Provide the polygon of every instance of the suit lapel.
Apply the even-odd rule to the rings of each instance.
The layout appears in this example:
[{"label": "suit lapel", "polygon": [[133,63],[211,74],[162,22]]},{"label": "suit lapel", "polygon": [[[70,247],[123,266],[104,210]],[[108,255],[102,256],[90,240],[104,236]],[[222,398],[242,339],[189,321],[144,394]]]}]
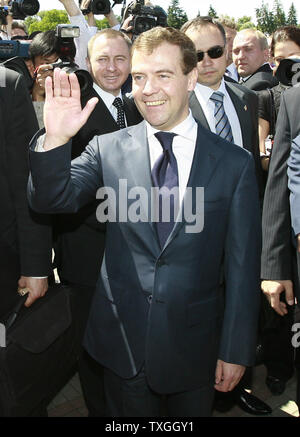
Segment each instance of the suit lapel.
[{"label": "suit lapel", "polygon": [[203,127],[210,130],[210,128],[202,108],[198,100],[194,91],[192,91],[190,95],[189,102],[189,106],[192,112],[193,117],[200,122]]},{"label": "suit lapel", "polygon": [[140,187],[146,190],[147,196],[147,205],[144,209],[145,214],[147,214],[149,226],[142,228],[147,230],[143,237],[147,239],[152,246],[155,239],[155,250],[160,252],[160,248],[155,223],[151,223],[151,191],[152,187],[151,172],[151,166],[145,121],[137,125],[127,129],[126,132],[127,138],[123,145],[124,158],[124,165],[126,165],[126,173],[128,176],[128,189],[133,188]]},{"label": "suit lapel", "polygon": [[250,108],[248,108],[247,101],[244,92],[236,86],[226,82],[226,88],[235,108],[239,121],[242,134],[243,146],[246,150],[251,151],[251,134],[252,136],[251,125],[249,115]]}]

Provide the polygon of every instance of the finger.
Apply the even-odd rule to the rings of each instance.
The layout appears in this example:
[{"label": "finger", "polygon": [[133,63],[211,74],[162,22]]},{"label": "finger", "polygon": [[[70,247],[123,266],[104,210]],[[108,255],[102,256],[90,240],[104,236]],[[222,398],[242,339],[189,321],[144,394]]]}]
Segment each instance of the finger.
[{"label": "finger", "polygon": [[293,287],[292,283],[287,282],[285,288],[285,298],[288,305],[294,305],[295,300],[294,299]]},{"label": "finger", "polygon": [[81,116],[81,123],[84,124],[86,123],[88,119],[95,107],[99,100],[97,97],[93,97],[95,98],[90,99],[85,106],[82,111]]},{"label": "finger", "polygon": [[62,71],[58,68],[56,68],[55,70],[54,68],[53,82],[54,80],[53,91],[53,96],[56,97],[60,97],[61,95],[61,79],[66,73]]},{"label": "finger", "polygon": [[222,381],[222,369],[223,369],[221,364],[218,360],[215,373],[215,383],[218,384]]},{"label": "finger", "polygon": [[297,242],[298,252],[300,252],[300,233],[297,237]]},{"label": "finger", "polygon": [[65,75],[64,75],[62,80],[61,83],[61,96],[64,97],[70,97],[71,95],[71,89],[69,79],[67,74]]},{"label": "finger", "polygon": [[79,83],[77,77],[75,73],[71,73],[69,76],[69,80],[71,88],[71,96],[76,99],[80,100],[81,94]]},{"label": "finger", "polygon": [[46,99],[48,102],[52,101],[53,97],[53,82],[52,78],[48,76],[45,81],[45,91]]}]

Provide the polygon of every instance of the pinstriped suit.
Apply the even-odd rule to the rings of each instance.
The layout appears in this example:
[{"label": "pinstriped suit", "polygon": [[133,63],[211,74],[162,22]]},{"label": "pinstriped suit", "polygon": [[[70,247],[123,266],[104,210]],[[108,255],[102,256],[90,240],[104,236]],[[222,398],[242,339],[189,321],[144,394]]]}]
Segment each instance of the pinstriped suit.
[{"label": "pinstriped suit", "polygon": [[263,212],[263,244],[261,264],[261,276],[263,279],[278,280],[294,280],[297,292],[298,284],[298,280],[295,281],[296,269],[295,251],[292,243],[291,222],[290,218],[289,197],[287,174],[287,161],[290,152],[291,140],[297,136],[300,132],[299,105],[300,101],[300,92],[299,88],[293,88],[283,93],[276,129],[276,134],[270,163],[268,179],[265,194]]}]

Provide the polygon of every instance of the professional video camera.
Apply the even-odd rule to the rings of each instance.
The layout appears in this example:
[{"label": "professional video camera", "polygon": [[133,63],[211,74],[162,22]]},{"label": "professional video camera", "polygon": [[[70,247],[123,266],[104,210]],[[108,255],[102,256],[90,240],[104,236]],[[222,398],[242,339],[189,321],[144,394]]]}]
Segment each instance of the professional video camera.
[{"label": "professional video camera", "polygon": [[297,85],[300,81],[300,59],[296,58],[289,58],[281,60],[276,72],[276,76],[280,83],[281,83],[288,86],[292,86]]},{"label": "professional video camera", "polygon": [[39,0],[11,0],[8,5],[9,6],[4,6],[0,7],[0,24],[6,25],[7,23],[6,18],[10,12],[12,15],[13,19],[20,20],[24,20],[28,16],[32,16],[37,14],[40,8]]},{"label": "professional video camera", "polygon": [[[110,0],[91,0],[89,6],[85,9],[81,9],[82,13],[86,15],[92,12],[95,15],[101,15],[108,14],[111,10]],[[113,5],[112,7],[117,4],[121,4],[123,0],[115,0]],[[81,6],[83,0],[79,0],[79,6]]]},{"label": "professional video camera", "polygon": [[138,35],[157,26],[167,27],[167,15],[165,11],[161,7],[157,6],[145,6],[145,0],[135,0],[128,5],[124,14],[123,22],[129,15],[133,15],[133,19],[131,25],[133,29],[131,31],[135,37]]},{"label": "professional video camera", "polygon": [[57,49],[57,53],[59,56],[59,61],[55,63],[51,64],[53,68],[60,68],[68,74],[75,73],[77,77],[81,89],[81,93],[87,92],[93,85],[93,81],[91,76],[88,71],[79,69],[78,65],[74,63],[74,58],[76,50],[74,46],[74,38],[80,36],[80,30],[78,26],[75,26],[63,24],[59,24],[56,28],[56,36],[58,40]]},{"label": "professional video camera", "polygon": [[0,63],[6,67],[17,72],[23,76],[26,82],[28,89],[31,89],[33,81],[25,62],[29,57],[29,49],[30,43],[25,41],[3,40],[5,41],[0,41]]}]

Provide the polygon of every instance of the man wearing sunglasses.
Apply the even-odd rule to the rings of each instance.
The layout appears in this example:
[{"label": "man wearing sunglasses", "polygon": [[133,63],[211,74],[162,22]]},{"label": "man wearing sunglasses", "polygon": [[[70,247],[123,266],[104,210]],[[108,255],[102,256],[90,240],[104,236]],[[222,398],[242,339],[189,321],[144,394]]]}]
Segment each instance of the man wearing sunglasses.
[{"label": "man wearing sunglasses", "polygon": [[[258,120],[257,116],[258,106],[257,96],[252,92],[238,84],[230,81],[224,76],[227,64],[227,48],[225,31],[222,25],[210,17],[197,17],[184,24],[181,30],[193,41],[196,47],[198,59],[198,82],[190,97],[190,106],[193,116],[206,128],[235,144],[246,149],[253,154],[255,162],[257,179],[261,198],[263,194],[262,172],[259,153],[258,136]],[[223,110],[223,117],[219,116]]]},{"label": "man wearing sunglasses", "polygon": [[[219,22],[209,17],[197,17],[185,23],[181,30],[195,43],[198,59],[198,82],[190,97],[190,106],[193,115],[203,126],[231,142],[250,151],[253,155],[255,160],[257,180],[262,198],[263,189],[258,140],[258,120],[257,115],[258,103],[256,94],[237,83],[224,81],[224,75],[227,64],[227,47],[225,30]],[[231,393],[216,393],[215,409],[221,410],[228,409],[236,403],[244,410],[249,413],[258,415],[271,413],[271,409],[261,400],[245,391],[244,384],[240,383]],[[223,116],[219,115],[223,112]]]}]

